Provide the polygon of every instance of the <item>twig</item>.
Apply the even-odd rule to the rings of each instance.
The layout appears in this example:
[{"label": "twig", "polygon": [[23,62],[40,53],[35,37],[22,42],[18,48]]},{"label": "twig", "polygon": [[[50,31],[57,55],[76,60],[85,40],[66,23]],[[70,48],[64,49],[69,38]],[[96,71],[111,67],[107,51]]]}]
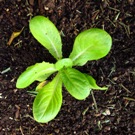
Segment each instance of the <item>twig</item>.
[{"label": "twig", "polygon": [[127,93],[131,93],[123,84],[119,84],[123,89],[127,91]]},{"label": "twig", "polygon": [[11,69],[10,67],[0,72],[2,74],[4,74],[12,70]]},{"label": "twig", "polygon": [[91,89],[91,93],[93,100],[96,110],[96,113],[98,113],[98,109],[96,101],[94,95],[93,91]]},{"label": "twig", "polygon": [[20,125],[20,130],[22,135],[24,135],[22,127]]},{"label": "twig", "polygon": [[108,7],[109,9],[120,12],[121,11],[115,8],[109,7]]},{"label": "twig", "polygon": [[123,26],[128,37],[130,36],[130,27],[127,25],[121,22],[117,22],[122,26]]},{"label": "twig", "polygon": [[133,98],[127,97],[123,97],[123,99],[131,101],[135,101],[135,99]]}]

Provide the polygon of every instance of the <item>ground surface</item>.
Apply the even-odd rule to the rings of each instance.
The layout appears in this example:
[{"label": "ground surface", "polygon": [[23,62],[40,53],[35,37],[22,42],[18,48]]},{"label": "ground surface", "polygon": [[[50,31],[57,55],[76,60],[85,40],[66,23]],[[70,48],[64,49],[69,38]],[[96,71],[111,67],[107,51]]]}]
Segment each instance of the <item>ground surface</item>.
[{"label": "ground surface", "polygon": [[[135,57],[135,12],[134,8],[135,4],[134,0],[94,0],[96,1],[88,0],[65,0],[38,0],[38,2],[33,0],[0,0],[0,135],[75,135],[73,134],[82,135],[96,135],[94,134],[103,135],[135,135]],[[95,27],[104,28],[109,33],[110,33],[113,39],[113,44],[112,49],[108,56],[98,61],[89,62],[83,67],[78,67],[79,70],[90,74],[95,78],[100,86],[108,85],[109,87],[108,91],[94,91],[94,93],[98,107],[98,113],[96,113],[95,107],[91,95],[84,101],[78,101],[74,99],[63,89],[63,104],[60,112],[56,118],[47,124],[40,124],[34,121],[32,117],[32,103],[35,98],[28,94],[26,90],[33,89],[36,84],[35,83],[27,89],[21,90],[16,89],[15,85],[17,78],[22,71],[24,71],[27,66],[44,61],[55,62],[48,52],[33,38],[29,32],[28,24],[31,17],[40,14],[49,17],[56,25],[60,32],[63,32],[65,36],[62,37],[63,41],[63,53],[66,58],[72,49],[72,46],[74,39],[78,33],[85,29]],[[12,33],[13,32],[21,30],[24,26],[24,28],[20,36],[15,39],[10,46],[7,43]]]}]

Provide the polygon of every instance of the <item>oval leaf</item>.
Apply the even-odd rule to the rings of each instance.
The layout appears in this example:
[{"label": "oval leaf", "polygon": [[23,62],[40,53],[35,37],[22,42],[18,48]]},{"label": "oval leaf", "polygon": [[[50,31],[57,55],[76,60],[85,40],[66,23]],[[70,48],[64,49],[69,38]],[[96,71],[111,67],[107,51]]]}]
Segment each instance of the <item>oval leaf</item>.
[{"label": "oval leaf", "polygon": [[32,34],[43,46],[49,50],[49,51],[57,60],[62,58],[62,47],[61,38],[59,33],[57,29],[53,23],[47,18],[42,16],[37,16],[33,18],[30,21],[30,30]]},{"label": "oval leaf", "polygon": [[62,80],[64,84],[64,85],[70,94],[75,98],[79,100],[82,100],[86,98],[90,93],[89,83],[87,79],[84,74],[75,69],[68,68],[66,69],[61,71]]},{"label": "oval leaf", "polygon": [[43,63],[38,63],[27,68],[26,71],[23,72],[19,77],[17,81],[16,86],[18,88],[25,88],[31,84],[35,81],[37,80],[38,81],[42,81],[48,78],[52,73],[56,72],[56,70],[54,66],[54,64],[51,64],[47,62],[41,62]]},{"label": "oval leaf", "polygon": [[73,50],[70,55],[69,58],[71,58],[73,62],[73,65],[77,65],[80,66],[84,65],[87,61],[100,59],[108,54],[111,48],[112,42],[111,36],[105,31],[97,28],[93,28],[88,30],[87,30],[81,33],[76,37],[75,42],[73,48]]},{"label": "oval leaf", "polygon": [[86,74],[84,74],[88,80],[89,81],[89,85],[90,89],[103,90],[107,90],[109,88],[105,87],[101,87],[96,84],[96,80],[91,76]]},{"label": "oval leaf", "polygon": [[39,92],[34,101],[33,107],[33,111],[34,119],[38,122],[42,123],[46,123],[55,118],[58,113],[60,110],[62,103],[62,83],[59,73],[53,80],[53,81],[44,86]]}]

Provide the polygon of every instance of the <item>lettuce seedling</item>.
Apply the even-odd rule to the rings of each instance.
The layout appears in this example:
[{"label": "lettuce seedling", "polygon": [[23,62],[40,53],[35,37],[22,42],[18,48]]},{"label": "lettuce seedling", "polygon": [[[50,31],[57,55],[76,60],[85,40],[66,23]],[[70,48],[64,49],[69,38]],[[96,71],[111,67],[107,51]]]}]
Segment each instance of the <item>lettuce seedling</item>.
[{"label": "lettuce seedling", "polygon": [[[63,58],[62,53],[62,44],[60,34],[55,26],[48,18],[41,16],[36,16],[30,20],[30,30],[32,34],[38,42],[42,44],[57,61],[54,63],[45,62],[37,63],[27,68],[19,77],[16,84],[16,88],[25,88],[32,84],[35,81],[39,81],[39,84],[35,90],[36,96],[33,105],[33,114],[34,118],[37,122],[44,123],[48,122],[55,118],[60,110],[62,103],[62,85],[64,85],[68,92],[75,98],[79,100],[86,99],[89,95],[92,89],[105,90],[108,88],[104,87],[99,87],[96,83],[95,79],[91,76],[87,74],[83,73],[72,67],[77,66],[83,66],[86,62],[99,59],[107,55],[111,49],[112,41],[111,36],[105,31],[101,29],[96,28],[92,28],[84,31],[79,34],[75,39],[72,52],[70,53],[69,58]],[[46,83],[47,78],[51,76],[53,74],[56,76],[52,80]]]}]

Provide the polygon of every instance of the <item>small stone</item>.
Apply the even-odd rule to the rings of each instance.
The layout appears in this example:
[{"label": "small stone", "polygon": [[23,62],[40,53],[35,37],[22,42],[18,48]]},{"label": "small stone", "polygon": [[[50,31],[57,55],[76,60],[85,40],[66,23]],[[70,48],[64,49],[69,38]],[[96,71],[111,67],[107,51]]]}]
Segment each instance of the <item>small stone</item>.
[{"label": "small stone", "polygon": [[44,8],[47,12],[49,9],[49,8],[45,6]]},{"label": "small stone", "polygon": [[109,109],[106,109],[105,112],[101,113],[106,116],[111,114]]},{"label": "small stone", "polygon": [[118,77],[114,77],[113,80],[116,81],[118,80]]},{"label": "small stone", "polygon": [[134,0],[128,0],[128,2],[131,6],[132,5],[134,4]]},{"label": "small stone", "polygon": [[111,114],[109,109],[108,109],[105,111],[107,115],[110,115]]},{"label": "small stone", "polygon": [[109,126],[105,126],[107,127],[104,127],[104,132],[110,131],[111,128]]}]

